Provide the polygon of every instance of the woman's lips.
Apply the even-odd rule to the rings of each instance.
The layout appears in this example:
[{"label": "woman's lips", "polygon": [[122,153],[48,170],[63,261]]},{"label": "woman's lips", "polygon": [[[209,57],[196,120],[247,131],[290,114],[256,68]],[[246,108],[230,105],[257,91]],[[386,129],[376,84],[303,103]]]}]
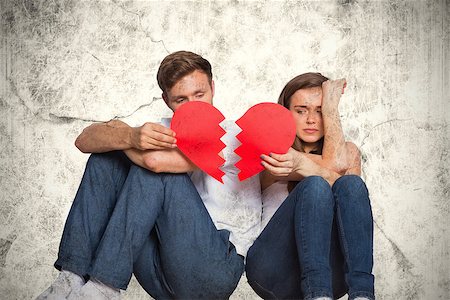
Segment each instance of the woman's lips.
[{"label": "woman's lips", "polygon": [[312,134],[318,131],[317,129],[304,129],[305,132],[309,134]]}]

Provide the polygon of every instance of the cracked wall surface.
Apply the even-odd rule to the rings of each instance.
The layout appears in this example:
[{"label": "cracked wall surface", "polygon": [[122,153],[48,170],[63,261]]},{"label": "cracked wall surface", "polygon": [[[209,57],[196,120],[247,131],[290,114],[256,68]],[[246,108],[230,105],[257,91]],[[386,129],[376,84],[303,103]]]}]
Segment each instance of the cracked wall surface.
[{"label": "cracked wall surface", "polygon": [[[229,119],[236,119],[251,106],[262,101],[275,102],[284,84],[294,76],[307,71],[319,71],[332,78],[346,77],[349,84],[339,106],[346,137],[360,147],[363,158],[363,175],[369,188],[375,224],[374,229],[376,292],[378,299],[450,299],[449,207],[450,191],[449,148],[450,96],[450,63],[449,27],[450,5],[448,1],[304,1],[262,2],[220,1],[216,2],[142,1],[0,0],[1,25],[0,112],[0,299],[32,299],[50,284],[58,272],[53,268],[64,223],[80,180],[88,155],[80,153],[73,145],[76,137],[89,123],[119,118],[134,126],[171,115],[162,100],[156,80],[156,72],[160,62],[168,53],[179,50],[190,50],[201,54],[212,63],[216,87],[215,104]],[[231,299],[258,299],[243,279]],[[134,279],[125,294],[125,299],[149,299]]]}]

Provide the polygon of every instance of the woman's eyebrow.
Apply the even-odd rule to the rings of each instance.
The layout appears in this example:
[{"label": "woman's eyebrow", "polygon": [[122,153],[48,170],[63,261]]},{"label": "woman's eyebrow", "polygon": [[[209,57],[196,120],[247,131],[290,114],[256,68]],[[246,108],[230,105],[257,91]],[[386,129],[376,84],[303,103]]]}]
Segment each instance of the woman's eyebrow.
[{"label": "woman's eyebrow", "polygon": [[[301,105],[295,105],[294,108],[307,108],[312,106]],[[320,108],[321,110],[321,106],[313,106],[315,108]]]}]

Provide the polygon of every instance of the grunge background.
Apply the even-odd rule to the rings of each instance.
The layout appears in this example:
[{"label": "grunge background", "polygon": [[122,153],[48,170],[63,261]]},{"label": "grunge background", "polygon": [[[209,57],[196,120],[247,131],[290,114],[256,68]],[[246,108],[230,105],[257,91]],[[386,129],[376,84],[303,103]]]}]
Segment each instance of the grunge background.
[{"label": "grunge background", "polygon": [[[0,299],[33,299],[52,282],[58,272],[53,267],[64,223],[81,177],[88,155],[80,153],[74,146],[74,140],[81,130],[92,122],[120,118],[133,126],[171,115],[160,97],[155,75],[160,62],[169,52],[185,49],[199,53],[211,61],[216,85],[215,105],[230,119],[236,119],[254,104],[264,101],[275,101],[285,83],[294,76],[307,71],[319,71],[332,78],[347,77],[348,87],[341,101],[340,111],[346,137],[360,147],[363,155],[363,172],[370,192],[375,223],[375,256],[376,294],[379,299],[450,299],[449,208],[450,191],[449,154],[450,89],[449,1],[287,1],[283,2],[205,1],[151,1],[0,0],[1,25],[0,114]],[[257,299],[243,278],[232,299]],[[130,288],[124,294],[126,299],[149,299],[133,278]]]}]

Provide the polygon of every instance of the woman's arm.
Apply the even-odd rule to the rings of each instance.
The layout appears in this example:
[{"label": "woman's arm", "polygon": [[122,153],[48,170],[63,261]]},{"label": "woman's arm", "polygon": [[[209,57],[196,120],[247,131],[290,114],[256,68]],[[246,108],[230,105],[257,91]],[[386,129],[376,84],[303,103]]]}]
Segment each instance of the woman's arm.
[{"label": "woman's arm", "polygon": [[278,180],[293,181],[299,181],[305,177],[316,175],[323,177],[331,186],[340,176],[338,173],[321,166],[305,155],[305,153],[298,151],[292,148],[285,154],[279,154],[271,153],[270,156],[264,155],[261,156],[262,164],[268,172]]},{"label": "woman's arm", "polygon": [[[271,181],[279,180],[298,181],[309,176],[321,176],[332,186],[337,179],[342,176],[342,175],[327,168],[327,162],[323,161],[319,155],[315,157],[296,150],[292,148],[285,154],[276,154],[272,153],[270,156],[262,155],[262,164],[270,175],[272,176]],[[346,170],[345,174],[361,175],[361,162],[359,150],[353,143],[346,143],[346,154],[351,160],[351,166]]]},{"label": "woman's arm", "polygon": [[324,142],[322,152],[322,158],[328,168],[338,173],[343,174],[348,167],[349,159],[348,161],[346,145],[340,119],[338,107],[342,93],[343,94],[346,83],[345,79],[341,79],[337,80],[330,80],[323,83],[322,88],[323,97],[322,104],[322,113],[324,128]]}]

